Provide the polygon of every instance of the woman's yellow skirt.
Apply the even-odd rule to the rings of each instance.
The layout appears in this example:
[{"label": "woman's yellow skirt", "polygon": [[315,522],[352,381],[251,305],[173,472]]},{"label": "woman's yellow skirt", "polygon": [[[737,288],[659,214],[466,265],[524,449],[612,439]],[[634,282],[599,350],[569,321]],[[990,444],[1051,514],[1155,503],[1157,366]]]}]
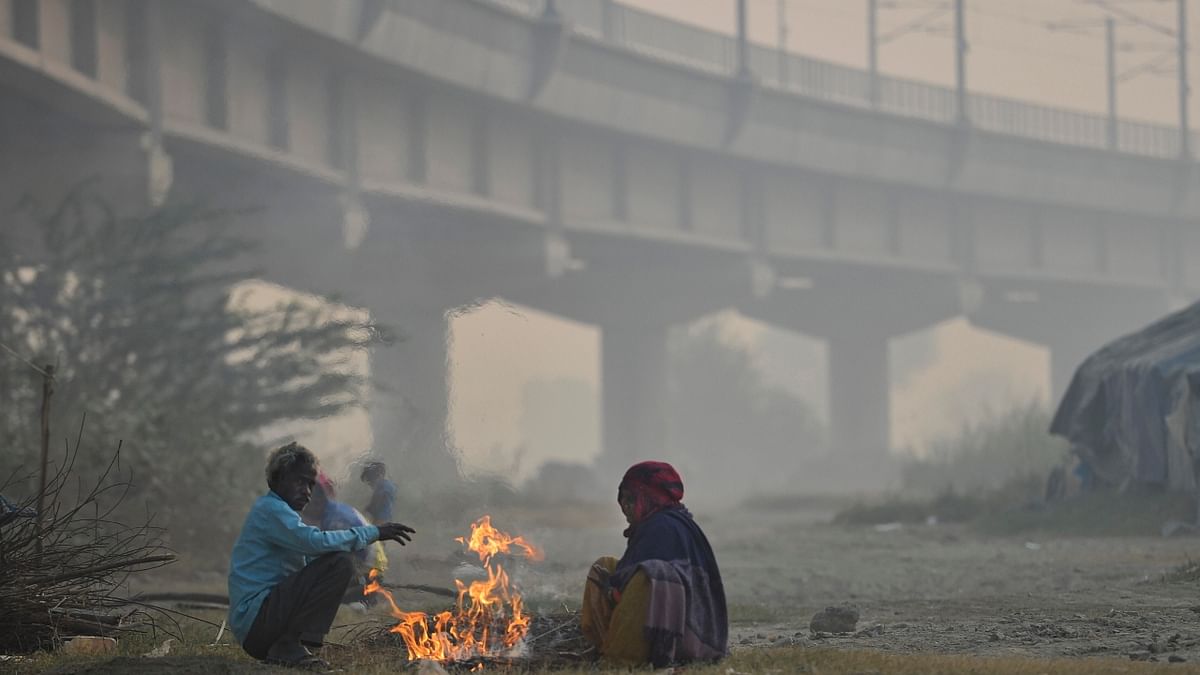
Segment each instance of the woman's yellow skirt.
[{"label": "woman's yellow skirt", "polygon": [[649,644],[644,631],[650,596],[650,587],[648,579],[642,571],[637,571],[621,592],[619,601],[613,597],[607,586],[607,577],[615,571],[617,561],[616,557],[606,556],[598,559],[589,572],[584,591],[581,621],[583,636],[597,648],[604,659],[622,665],[637,665],[649,662]]}]

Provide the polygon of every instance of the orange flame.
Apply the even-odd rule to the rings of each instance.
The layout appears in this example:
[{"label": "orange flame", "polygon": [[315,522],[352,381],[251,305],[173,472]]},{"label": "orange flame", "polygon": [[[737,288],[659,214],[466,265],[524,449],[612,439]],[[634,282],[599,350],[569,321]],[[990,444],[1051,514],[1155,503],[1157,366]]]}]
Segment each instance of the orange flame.
[{"label": "orange flame", "polygon": [[522,641],[530,628],[530,617],[525,613],[521,595],[510,587],[508,573],[493,559],[499,554],[519,555],[535,561],[545,559],[542,551],[520,537],[514,537],[492,527],[490,516],[485,515],[473,524],[470,536],[456,538],[466,549],[477,553],[487,572],[487,578],[466,584],[455,579],[458,594],[455,610],[441,612],[432,617],[422,612],[405,612],[396,605],[392,595],[380,584],[377,570],[371,570],[369,583],[364,590],[364,594],[379,593],[388,600],[392,616],[399,621],[391,630],[404,640],[410,660],[430,659],[439,661],[464,660],[479,656],[501,656],[511,653]]},{"label": "orange flame", "polygon": [[472,525],[472,530],[469,540],[459,537],[454,540],[465,545],[468,550],[476,552],[485,567],[489,567],[491,558],[498,553],[510,553],[513,546],[524,550],[524,556],[535,561],[540,561],[544,559],[543,552],[520,537],[513,537],[493,527],[489,515],[484,515]]}]

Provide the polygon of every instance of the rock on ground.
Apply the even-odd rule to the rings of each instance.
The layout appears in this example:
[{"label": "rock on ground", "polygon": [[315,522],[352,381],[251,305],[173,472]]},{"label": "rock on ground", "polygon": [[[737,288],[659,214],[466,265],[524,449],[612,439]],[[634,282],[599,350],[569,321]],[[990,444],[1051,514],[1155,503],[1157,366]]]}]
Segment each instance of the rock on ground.
[{"label": "rock on ground", "polygon": [[842,606],[843,607],[828,607],[813,616],[810,623],[810,630],[817,633],[832,633],[837,634],[854,633],[859,617],[858,611],[854,608]]}]

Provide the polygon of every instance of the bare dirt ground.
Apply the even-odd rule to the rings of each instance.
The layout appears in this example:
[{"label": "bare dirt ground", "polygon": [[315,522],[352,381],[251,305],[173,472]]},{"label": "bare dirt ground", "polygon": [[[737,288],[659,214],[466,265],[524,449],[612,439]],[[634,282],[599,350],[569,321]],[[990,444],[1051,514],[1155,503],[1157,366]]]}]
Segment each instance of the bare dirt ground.
[{"label": "bare dirt ground", "polygon": [[[731,610],[733,648],[740,649],[772,645],[795,645],[844,649],[1041,657],[1112,656],[1144,660],[1200,662],[1200,582],[1166,582],[1163,575],[1191,559],[1200,558],[1200,539],[1151,537],[1067,538],[988,537],[963,526],[910,526],[882,532],[872,527],[829,526],[827,514],[735,510],[695,514],[711,540],[721,566]],[[619,523],[608,523],[609,530],[559,529],[534,532],[547,540],[548,560],[543,571],[526,570],[525,579],[543,605],[558,588],[568,603],[573,598],[575,579],[594,555],[620,548]],[[808,630],[811,616],[826,606],[849,604],[861,612],[857,635],[816,637]]]},{"label": "bare dirt ground", "polygon": [[[1200,610],[1200,591],[1195,583],[1163,583],[1163,574],[1197,554],[1200,544],[1196,539],[1128,538],[1068,538],[1056,540],[982,537],[963,527],[919,526],[884,532],[869,527],[852,529],[792,521],[783,514],[761,515],[738,527],[712,528],[733,605],[776,609],[782,616],[749,624],[739,622],[734,628],[734,644],[747,646],[779,639],[840,648],[997,655],[1058,656],[1132,655],[1166,661],[1171,655],[1200,662]],[[808,618],[824,606],[849,603],[861,611],[858,636],[815,638],[808,633]]]},{"label": "bare dirt ground", "polygon": [[[1166,582],[1163,575],[1200,555],[1200,538],[1123,537],[1101,538],[990,537],[964,526],[920,525],[882,531],[872,528],[828,525],[829,513],[699,509],[695,515],[710,537],[722,569],[731,611],[731,646],[736,653],[781,646],[846,651],[872,650],[895,653],[933,653],[988,657],[1081,658],[1090,657],[1185,662],[1183,668],[1200,666],[1200,582]],[[546,561],[508,565],[534,613],[559,613],[577,606],[584,572],[595,557],[622,551],[621,520],[613,508],[525,508],[494,512],[494,523],[545,547]],[[452,587],[452,577],[468,569],[452,528],[418,527],[418,538],[407,548],[393,547],[390,581]],[[831,605],[851,605],[861,613],[856,633],[836,636],[811,634],[808,623],[814,613]],[[251,672],[254,666],[239,657],[227,634],[215,662],[183,660],[208,672]],[[401,591],[396,598],[402,608],[431,610],[446,606],[447,599],[415,591]],[[343,609],[338,622],[365,625],[388,621],[382,606],[363,616]],[[191,589],[223,591],[223,578],[212,575],[183,584]],[[160,580],[150,586],[177,589],[184,582]],[[123,672],[99,669],[64,672]]]}]

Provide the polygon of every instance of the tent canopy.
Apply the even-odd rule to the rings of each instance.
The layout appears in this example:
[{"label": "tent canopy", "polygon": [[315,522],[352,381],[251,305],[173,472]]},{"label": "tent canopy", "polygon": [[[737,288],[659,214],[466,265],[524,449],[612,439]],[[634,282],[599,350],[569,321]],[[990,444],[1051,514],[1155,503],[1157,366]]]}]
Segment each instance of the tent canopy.
[{"label": "tent canopy", "polygon": [[1161,319],[1132,334],[1116,339],[1087,358],[1078,368],[1051,424],[1050,432],[1070,440],[1074,452],[1090,464],[1100,478],[1117,485],[1128,480],[1165,485],[1175,490],[1193,490],[1196,486],[1195,468],[1200,457],[1200,302]]}]

